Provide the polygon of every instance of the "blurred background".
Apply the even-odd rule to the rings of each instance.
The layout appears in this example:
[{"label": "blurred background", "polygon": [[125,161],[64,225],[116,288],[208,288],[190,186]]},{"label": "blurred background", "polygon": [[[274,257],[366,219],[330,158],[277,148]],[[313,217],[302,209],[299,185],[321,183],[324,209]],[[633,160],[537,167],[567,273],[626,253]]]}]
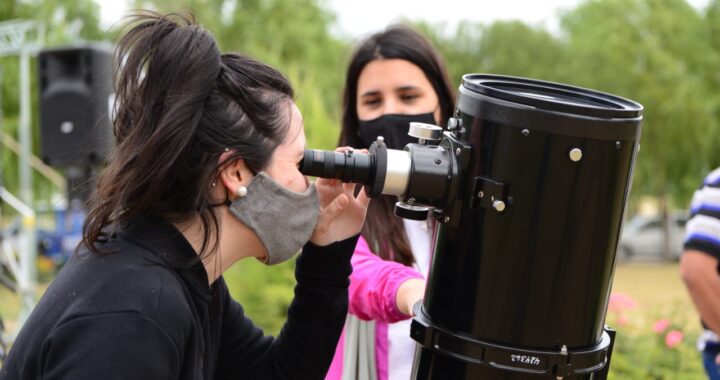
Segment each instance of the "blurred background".
[{"label": "blurred background", "polygon": [[[478,2],[448,0],[441,2],[402,1],[242,0],[155,0],[151,1],[79,0],[0,0],[0,243],[0,318],[5,324],[5,341],[9,340],[36,297],[40,296],[77,243],[84,212],[81,201],[94,165],[53,163],[53,147],[61,143],[42,133],[43,110],[48,110],[47,75],[53,65],[40,63],[70,48],[88,49],[105,54],[119,32],[113,27],[129,9],[146,8],[162,11],[193,12],[200,23],[213,33],[223,51],[241,51],[276,67],[291,79],[298,95],[297,103],[304,115],[309,147],[333,149],[337,140],[345,66],[356,41],[394,22],[410,23],[427,35],[443,54],[456,87],[463,74],[482,72],[538,78],[606,91],[636,100],[645,106],[643,132],[619,254],[607,322],[620,330],[610,378],[655,379],[703,379],[694,340],[699,331],[698,319],[678,275],[677,267],[690,198],[706,174],[720,163],[720,0],[579,0]],[[234,296],[246,307],[248,315],[270,334],[278,333],[293,294],[293,263],[268,268],[257,262],[241,262],[225,274]],[[668,333],[681,332],[680,343],[668,343]]]}]

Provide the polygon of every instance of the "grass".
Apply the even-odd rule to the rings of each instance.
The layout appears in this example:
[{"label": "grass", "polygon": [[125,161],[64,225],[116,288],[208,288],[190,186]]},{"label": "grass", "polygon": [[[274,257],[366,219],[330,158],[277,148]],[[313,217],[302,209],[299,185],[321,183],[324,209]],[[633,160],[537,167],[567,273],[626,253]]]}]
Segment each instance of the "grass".
[{"label": "grass", "polygon": [[692,333],[698,333],[700,329],[699,318],[685,287],[680,277],[677,263],[623,263],[616,267],[612,291],[616,293],[623,293],[628,295],[637,302],[637,309],[646,314],[660,318],[672,315],[684,322],[686,331]]},{"label": "grass", "polygon": [[680,278],[677,263],[622,263],[616,267],[615,275],[613,283],[613,292],[622,292],[630,295],[637,301],[639,305],[648,307],[670,305],[679,302],[687,305],[691,305],[689,296]]},{"label": "grass", "polygon": [[[0,286],[0,317],[2,320],[7,331],[14,331],[16,319],[20,313],[21,303],[21,298],[19,294],[12,292],[8,289],[6,287]],[[37,296],[38,300],[43,293],[46,288],[47,290],[48,283],[43,283],[38,285]]]},{"label": "grass", "polygon": [[17,317],[20,309],[21,301],[19,295],[10,291],[4,287],[0,287],[0,317],[3,321],[6,329],[10,331],[14,330],[15,320]]}]

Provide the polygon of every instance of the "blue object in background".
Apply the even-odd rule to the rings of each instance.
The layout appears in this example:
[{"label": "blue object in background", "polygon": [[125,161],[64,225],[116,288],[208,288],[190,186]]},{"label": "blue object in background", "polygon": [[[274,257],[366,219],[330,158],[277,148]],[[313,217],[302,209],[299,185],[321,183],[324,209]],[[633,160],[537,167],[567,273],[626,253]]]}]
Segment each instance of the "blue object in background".
[{"label": "blue object in background", "polygon": [[80,207],[71,207],[70,209],[58,208],[54,210],[55,218],[55,230],[38,229],[39,253],[51,259],[56,265],[60,265],[64,264],[73,252],[82,238],[82,228],[86,215],[86,211]]}]

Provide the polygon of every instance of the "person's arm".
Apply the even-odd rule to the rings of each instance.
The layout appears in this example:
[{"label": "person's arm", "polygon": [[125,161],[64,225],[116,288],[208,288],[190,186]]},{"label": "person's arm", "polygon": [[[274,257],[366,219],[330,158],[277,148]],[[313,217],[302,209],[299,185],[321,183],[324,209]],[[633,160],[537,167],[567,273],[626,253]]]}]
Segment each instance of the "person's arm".
[{"label": "person's arm", "polygon": [[413,316],[413,307],[417,302],[423,300],[426,286],[426,281],[418,278],[411,278],[401,283],[396,294],[396,303],[399,311],[406,316]]},{"label": "person's arm", "polygon": [[355,237],[323,247],[308,243],[297,260],[295,296],[289,308],[287,321],[277,339],[267,336],[245,316],[241,306],[228,296],[224,308],[221,344],[216,374],[218,379],[323,379],[333,358],[335,348],[344,324],[347,311],[347,297],[348,277],[351,271],[350,260],[357,238]]},{"label": "person's arm", "polygon": [[720,214],[717,212],[718,208],[720,187],[717,180],[720,173],[716,170],[708,176],[698,190],[694,193],[691,203],[691,217],[686,224],[686,232],[683,255],[681,256],[680,269],[681,276],[696,307],[705,325],[716,333],[720,335],[720,279],[718,275],[718,264],[720,260]]},{"label": "person's arm", "polygon": [[412,305],[423,297],[425,285],[422,274],[411,268],[396,262],[386,261],[373,254],[365,240],[360,238],[352,258],[353,273],[350,278],[349,300],[350,298],[349,312],[364,320],[376,320],[391,323],[410,318]]},{"label": "person's arm", "polygon": [[135,379],[177,379],[184,360],[183,353],[179,348],[185,343],[174,341],[164,328],[155,321],[138,313],[130,312],[119,312],[79,317],[66,322],[53,329],[44,343],[41,374],[44,380],[65,379],[107,379],[112,378]]},{"label": "person's arm", "polygon": [[717,271],[718,265],[718,259],[705,252],[696,250],[686,250],[681,257],[680,270],[682,278],[685,283],[692,300],[705,324],[716,334],[720,334],[720,278]]}]

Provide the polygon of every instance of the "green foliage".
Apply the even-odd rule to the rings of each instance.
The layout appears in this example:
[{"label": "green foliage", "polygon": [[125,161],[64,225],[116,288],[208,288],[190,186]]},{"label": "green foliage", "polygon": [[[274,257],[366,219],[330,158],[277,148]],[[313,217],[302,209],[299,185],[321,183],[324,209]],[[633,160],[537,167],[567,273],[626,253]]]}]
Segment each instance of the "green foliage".
[{"label": "green foliage", "polygon": [[678,200],[680,204],[687,204],[689,197],[706,172],[717,164],[718,111],[717,78],[715,74],[720,58],[717,50],[713,49],[708,30],[701,15],[682,0],[614,0],[610,1],[587,1],[563,18],[563,27],[566,32],[572,59],[567,66],[566,81],[580,85],[615,93],[634,99],[645,106],[641,153],[637,162],[634,186],[635,194],[650,194],[658,196],[666,193]]},{"label": "green foliage", "polygon": [[294,271],[294,260],[273,266],[267,266],[254,259],[246,259],[236,264],[223,275],[234,299],[238,301],[245,309],[247,315],[253,322],[264,330],[266,334],[277,336],[284,323],[287,316],[287,310],[293,298],[292,288],[295,284]]},{"label": "green foliage", "polygon": [[445,58],[451,79],[459,86],[462,75],[470,73],[488,73],[554,80],[561,80],[563,67],[559,64],[565,61],[566,47],[562,42],[543,29],[532,27],[520,21],[498,21],[488,25],[473,23],[465,21],[460,22],[456,30],[448,34],[439,26],[420,22],[417,27],[427,35]]},{"label": "green foliage", "polygon": [[332,109],[328,109],[329,105],[326,98],[326,94],[321,87],[314,85],[319,82],[316,78],[318,74],[312,73],[304,76],[300,74],[297,66],[289,68],[286,72],[296,88],[296,100],[303,113],[305,130],[307,141],[307,146],[318,149],[334,149],[337,144],[340,130],[339,115],[339,104]]}]

